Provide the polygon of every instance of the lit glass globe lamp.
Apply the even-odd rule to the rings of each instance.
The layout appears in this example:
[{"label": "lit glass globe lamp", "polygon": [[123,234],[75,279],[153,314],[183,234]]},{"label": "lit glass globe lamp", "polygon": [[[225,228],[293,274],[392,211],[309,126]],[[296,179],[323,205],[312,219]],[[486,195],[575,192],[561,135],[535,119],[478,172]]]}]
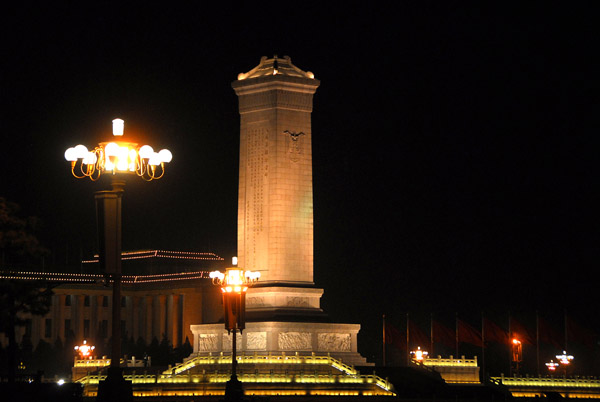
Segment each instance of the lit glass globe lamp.
[{"label": "lit glass globe lamp", "polygon": [[[83,144],[68,148],[65,152],[65,159],[71,163],[72,174],[77,178],[89,177],[92,181],[96,181],[103,173],[110,173],[114,175],[118,173],[135,174],[147,181],[161,178],[165,171],[165,164],[172,160],[172,153],[165,148],[156,153],[151,146],[147,145],[140,146],[136,143],[116,139],[109,142],[102,142],[91,151]],[[122,138],[124,131],[124,121],[120,119],[113,119],[113,137]]]}]

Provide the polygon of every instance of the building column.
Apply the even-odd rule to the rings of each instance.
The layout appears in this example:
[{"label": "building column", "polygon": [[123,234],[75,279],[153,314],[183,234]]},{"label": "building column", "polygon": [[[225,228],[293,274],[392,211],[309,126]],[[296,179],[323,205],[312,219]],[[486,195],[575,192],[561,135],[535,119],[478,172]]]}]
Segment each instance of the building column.
[{"label": "building column", "polygon": [[145,299],[146,308],[145,315],[146,326],[145,329],[145,340],[147,344],[150,344],[153,334],[152,330],[153,326],[153,296],[146,296]]},{"label": "building column", "polygon": [[72,329],[75,336],[75,341],[78,345],[83,339],[83,296],[79,295],[71,295],[71,313]]},{"label": "building column", "polygon": [[153,336],[156,336],[159,342],[162,340],[163,335],[166,335],[165,323],[166,323],[166,295],[155,295],[153,298]]},{"label": "building column", "polygon": [[180,295],[174,294],[170,294],[167,298],[167,336],[174,348],[182,345],[181,332],[181,310]]},{"label": "building column", "polygon": [[140,335],[140,331],[142,327],[142,324],[139,319],[143,316],[140,314],[142,305],[140,302],[140,296],[132,296],[132,310],[130,315],[132,318],[132,332],[131,334],[134,342],[136,342]]},{"label": "building column", "polygon": [[94,295],[90,295],[90,312],[89,316],[90,322],[90,338],[93,339],[95,344],[98,344],[99,340],[97,338],[98,330],[99,310],[99,306],[101,306],[101,302],[100,298],[101,296]]},{"label": "building column", "polygon": [[55,307],[54,313],[53,332],[53,337],[56,341],[56,339],[60,338],[64,345],[65,340],[64,327],[64,313],[65,295],[59,294],[54,296],[53,303]]}]

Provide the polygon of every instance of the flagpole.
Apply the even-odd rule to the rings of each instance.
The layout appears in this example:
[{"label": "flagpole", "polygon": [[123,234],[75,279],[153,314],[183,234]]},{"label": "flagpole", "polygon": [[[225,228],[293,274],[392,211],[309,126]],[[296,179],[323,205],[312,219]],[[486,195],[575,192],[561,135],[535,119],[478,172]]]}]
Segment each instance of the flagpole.
[{"label": "flagpole", "polygon": [[481,326],[482,346],[482,351],[481,349],[482,357],[482,364],[481,362],[482,368],[482,377],[480,377],[484,379],[486,378],[485,371],[485,338],[484,317],[484,313],[482,309],[481,316]]},{"label": "flagpole", "polygon": [[565,351],[569,350],[568,349],[568,324],[567,311],[568,310],[564,309],[564,321],[565,341],[564,345],[565,347]]},{"label": "flagpole", "polygon": [[431,352],[430,356],[435,356],[434,351],[434,339],[433,320],[433,313],[431,313],[430,316],[430,348]]},{"label": "flagpole", "polygon": [[410,361],[410,353],[409,346],[410,342],[409,321],[409,314],[407,311],[406,316],[406,332],[407,330],[406,338],[407,342],[406,346],[406,365],[408,368]]},{"label": "flagpole", "polygon": [[513,371],[512,366],[512,345],[511,347],[512,342],[512,338],[511,319],[511,315],[509,310],[508,315],[508,343],[509,363],[509,372],[512,377]]},{"label": "flagpole", "polygon": [[385,368],[386,366],[386,338],[385,334],[386,330],[385,313],[382,316],[382,341],[383,339],[382,346],[382,363]]},{"label": "flagpole", "polygon": [[455,340],[456,354],[456,358],[460,357],[459,356],[459,340],[458,321],[458,314],[459,313],[455,312]]},{"label": "flagpole", "polygon": [[540,348],[539,350],[540,342],[539,319],[539,313],[536,309],[536,353],[537,373],[538,377],[540,377]]}]

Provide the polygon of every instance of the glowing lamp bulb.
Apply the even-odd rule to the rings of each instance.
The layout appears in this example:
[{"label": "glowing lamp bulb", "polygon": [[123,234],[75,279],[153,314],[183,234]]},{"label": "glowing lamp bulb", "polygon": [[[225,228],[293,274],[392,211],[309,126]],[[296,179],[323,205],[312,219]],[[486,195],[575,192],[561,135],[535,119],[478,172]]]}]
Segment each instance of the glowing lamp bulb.
[{"label": "glowing lamp bulb", "polygon": [[163,149],[159,151],[158,155],[161,161],[161,162],[168,163],[172,160],[172,154],[169,150],[165,149]]},{"label": "glowing lamp bulb", "polygon": [[87,156],[88,152],[88,148],[81,144],[74,147],[74,153],[78,160],[79,159],[83,159]]},{"label": "glowing lamp bulb", "polygon": [[233,266],[237,266],[238,262],[238,259],[235,255],[233,258],[232,256],[232,264]]},{"label": "glowing lamp bulb", "polygon": [[93,152],[88,152],[86,156],[82,161],[84,164],[91,165],[95,164],[97,160],[96,154]]},{"label": "glowing lamp bulb", "polygon": [[66,150],[64,155],[66,160],[70,162],[74,162],[77,161],[77,152],[76,152],[74,147],[71,147]]},{"label": "glowing lamp bulb", "polygon": [[162,161],[158,153],[153,153],[150,157],[147,164],[155,166],[160,165]]},{"label": "glowing lamp bulb", "polygon": [[106,145],[104,150],[107,157],[115,157],[118,155],[119,151],[119,147],[116,143],[112,142]]},{"label": "glowing lamp bulb", "polygon": [[140,157],[140,158],[145,159],[150,159],[150,158],[154,153],[154,151],[152,147],[148,145],[143,145],[140,149],[138,153]]},{"label": "glowing lamp bulb", "polygon": [[113,125],[112,127],[114,136],[123,136],[124,130],[124,120],[117,118],[112,121]]}]

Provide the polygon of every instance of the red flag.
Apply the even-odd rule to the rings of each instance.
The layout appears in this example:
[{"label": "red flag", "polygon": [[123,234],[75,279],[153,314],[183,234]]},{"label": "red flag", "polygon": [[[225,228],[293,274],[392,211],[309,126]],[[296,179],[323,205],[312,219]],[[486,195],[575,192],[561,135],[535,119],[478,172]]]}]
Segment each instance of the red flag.
[{"label": "red flag", "polygon": [[433,331],[433,342],[440,343],[452,349],[455,345],[455,336],[456,336],[455,332],[450,329],[444,325],[436,321],[432,321]]},{"label": "red flag", "polygon": [[538,324],[540,341],[549,344],[553,346],[557,349],[564,349],[564,336],[562,335],[548,324],[544,319],[538,317]]},{"label": "red flag", "polygon": [[402,350],[406,350],[406,335],[401,331],[394,326],[386,322],[385,325],[385,336],[384,340],[386,345],[390,345]]},{"label": "red flag", "polygon": [[484,318],[483,323],[484,337],[486,341],[495,342],[503,344],[508,344],[508,335],[506,331],[505,331],[499,326],[486,318]]},{"label": "red flag", "polygon": [[428,348],[430,342],[429,338],[413,321],[409,320],[408,322],[409,326],[410,343],[415,346],[420,346],[423,348]]},{"label": "red flag", "polygon": [[458,338],[459,342],[463,342],[471,344],[478,346],[482,346],[482,340],[481,333],[476,329],[467,323],[461,320],[457,320]]},{"label": "red flag", "polygon": [[511,334],[511,338],[517,339],[522,342],[520,343],[532,345],[535,343],[533,339],[525,327],[513,318],[511,316],[510,320]]},{"label": "red flag", "polygon": [[569,342],[572,341],[578,342],[584,345],[589,348],[593,348],[597,344],[598,336],[594,333],[586,328],[583,327],[569,317],[566,319],[567,325],[567,334]]}]

